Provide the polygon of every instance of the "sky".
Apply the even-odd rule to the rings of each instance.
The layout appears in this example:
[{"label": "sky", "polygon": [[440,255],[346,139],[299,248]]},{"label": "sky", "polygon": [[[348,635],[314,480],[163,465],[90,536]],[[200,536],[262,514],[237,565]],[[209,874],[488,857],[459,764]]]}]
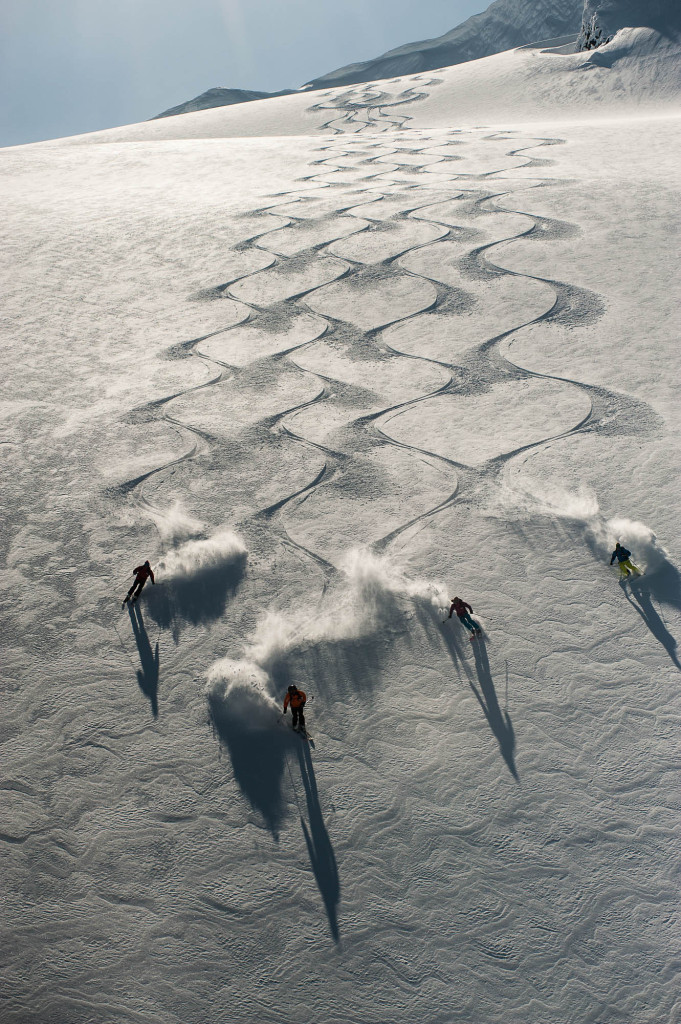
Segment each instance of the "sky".
[{"label": "sky", "polygon": [[306,81],[352,62],[372,58],[398,45],[441,35],[490,5],[484,0],[290,0],[106,0],[0,0],[0,146],[8,146],[92,131],[147,119],[214,86],[274,91],[301,86]]}]

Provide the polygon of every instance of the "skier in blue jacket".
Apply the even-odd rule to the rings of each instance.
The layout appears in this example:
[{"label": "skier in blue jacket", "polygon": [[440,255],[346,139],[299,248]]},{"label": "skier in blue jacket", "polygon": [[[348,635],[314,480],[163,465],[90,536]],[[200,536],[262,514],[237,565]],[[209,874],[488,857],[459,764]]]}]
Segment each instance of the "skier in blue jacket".
[{"label": "skier in blue jacket", "polygon": [[620,579],[627,579],[632,573],[643,574],[642,570],[631,561],[631,552],[617,542],[611,556],[610,565],[613,565],[616,558],[618,562],[620,570]]}]

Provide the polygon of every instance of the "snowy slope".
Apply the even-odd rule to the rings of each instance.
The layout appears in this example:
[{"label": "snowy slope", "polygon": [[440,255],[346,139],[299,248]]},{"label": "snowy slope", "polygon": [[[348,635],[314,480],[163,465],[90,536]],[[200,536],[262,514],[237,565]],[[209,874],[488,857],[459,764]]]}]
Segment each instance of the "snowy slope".
[{"label": "snowy slope", "polygon": [[[617,57],[607,72],[588,57],[523,50],[389,86],[338,90],[323,97],[287,97],[1,152],[5,278],[2,411],[4,716],[2,720],[3,1022],[212,1022],[512,1022],[672,1021],[678,1018],[681,551],[679,544],[679,114],[674,108],[674,52],[634,29],[597,53]],[[286,729],[277,710],[290,680],[306,690],[313,749]],[[454,593],[470,601],[486,632],[474,643],[442,613]],[[149,556],[158,578],[131,612],[120,610],[132,567]],[[618,536],[647,571],[643,579],[620,587],[608,556]]]},{"label": "snowy slope", "polygon": [[629,117],[633,111],[652,116],[678,112],[681,107],[680,47],[654,29],[638,27],[619,31],[607,46],[583,53],[571,52],[573,47],[528,46],[467,63],[441,69],[433,74],[415,75],[382,82],[291,95],[186,114],[71,138],[70,143],[151,141],[300,135],[322,130],[345,133],[387,131],[403,128],[439,128],[536,123],[538,118],[550,124],[600,119],[604,116]]}]

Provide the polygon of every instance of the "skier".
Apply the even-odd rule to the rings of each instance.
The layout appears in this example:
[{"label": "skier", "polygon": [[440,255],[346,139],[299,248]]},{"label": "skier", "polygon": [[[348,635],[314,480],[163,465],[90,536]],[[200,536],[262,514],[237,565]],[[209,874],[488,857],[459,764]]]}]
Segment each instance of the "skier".
[{"label": "skier", "polygon": [[634,572],[643,576],[642,570],[631,561],[631,552],[616,542],[616,546],[611,556],[610,564],[612,566],[616,558],[618,562],[620,570],[620,579],[626,579]]},{"label": "skier", "polygon": [[292,725],[295,730],[300,726],[299,731],[306,733],[305,721],[303,711],[307,698],[305,692],[297,689],[295,685],[290,685],[283,704],[284,714],[286,714],[290,702],[292,714]]},{"label": "skier", "polygon": [[133,571],[135,578],[134,582],[124,600],[122,606],[123,608],[129,601],[135,602],[143,589],[148,578],[151,578],[152,584],[156,584],[153,571],[148,560],[146,560],[143,565],[136,567]]},{"label": "skier", "polygon": [[470,615],[473,611],[472,607],[466,602],[457,597],[452,598],[448,618],[452,617],[454,611],[455,611],[461,623],[471,631],[471,640],[477,634],[481,634],[482,630],[478,623],[473,620]]}]

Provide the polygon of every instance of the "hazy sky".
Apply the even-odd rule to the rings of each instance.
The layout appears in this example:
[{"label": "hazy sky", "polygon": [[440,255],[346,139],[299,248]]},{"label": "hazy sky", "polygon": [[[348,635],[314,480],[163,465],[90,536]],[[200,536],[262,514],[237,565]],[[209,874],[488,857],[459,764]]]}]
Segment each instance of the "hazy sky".
[{"label": "hazy sky", "polygon": [[440,35],[488,7],[491,0],[0,0],[0,145],[11,145],[95,130],[143,120],[218,85],[269,91],[297,87],[310,79],[351,62],[368,59],[398,45]]}]

